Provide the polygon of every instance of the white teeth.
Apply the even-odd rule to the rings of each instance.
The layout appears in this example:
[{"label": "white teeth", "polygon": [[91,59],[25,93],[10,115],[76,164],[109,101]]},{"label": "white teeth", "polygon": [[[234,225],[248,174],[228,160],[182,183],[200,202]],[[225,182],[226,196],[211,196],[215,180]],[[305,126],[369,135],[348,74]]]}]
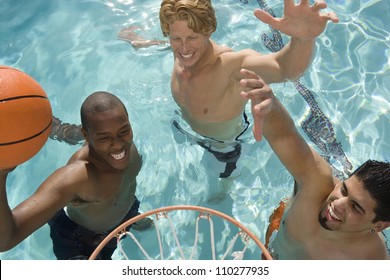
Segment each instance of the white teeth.
[{"label": "white teeth", "polygon": [[335,214],[330,206],[329,207],[329,213],[332,218],[338,221],[341,221],[341,219]]},{"label": "white teeth", "polygon": [[182,57],[186,59],[191,58],[193,54],[189,54],[187,55],[181,54]]},{"label": "white teeth", "polygon": [[122,159],[125,155],[125,151],[121,152],[123,153],[115,154],[111,154],[111,155],[114,159],[118,160]]}]

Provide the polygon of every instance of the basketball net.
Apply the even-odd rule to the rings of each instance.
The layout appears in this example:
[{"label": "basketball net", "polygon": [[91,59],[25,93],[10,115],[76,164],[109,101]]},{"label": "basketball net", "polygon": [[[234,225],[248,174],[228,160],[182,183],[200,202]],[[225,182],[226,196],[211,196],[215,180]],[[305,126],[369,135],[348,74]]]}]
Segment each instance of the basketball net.
[{"label": "basketball net", "polygon": [[[259,239],[250,231],[244,226],[233,218],[221,212],[212,209],[199,206],[185,205],[177,205],[159,208],[148,211],[130,219],[119,226],[103,239],[91,255],[89,259],[94,260],[107,243],[115,237],[117,241],[117,247],[123,258],[129,260],[126,252],[123,240],[126,237],[130,237],[133,246],[137,246],[145,259],[152,260],[157,259],[150,256],[147,251],[141,243],[149,243],[153,241],[149,238],[145,238],[140,240],[131,232],[127,229],[131,225],[145,218],[152,218],[153,222],[153,226],[157,234],[156,238],[159,249],[158,259],[165,260],[163,249],[162,233],[169,233],[177,247],[178,259],[187,260],[191,260],[196,259],[198,248],[201,242],[200,241],[206,235],[201,233],[199,224],[202,219],[209,224],[209,243],[211,247],[210,251],[211,253],[210,259],[217,260],[216,247],[215,245],[216,237],[214,230],[214,218],[219,218],[232,225],[236,231],[234,237],[229,241],[223,253],[218,254],[218,259],[222,260],[226,259],[229,255],[235,260],[243,260],[248,248],[253,244],[261,250],[258,258],[271,260],[272,258],[269,252]],[[180,241],[178,235],[177,229],[175,228],[173,212],[182,210],[187,211],[194,211],[197,216],[194,225],[194,240],[190,255],[186,257]],[[164,221],[168,226],[163,228],[160,223]]]}]

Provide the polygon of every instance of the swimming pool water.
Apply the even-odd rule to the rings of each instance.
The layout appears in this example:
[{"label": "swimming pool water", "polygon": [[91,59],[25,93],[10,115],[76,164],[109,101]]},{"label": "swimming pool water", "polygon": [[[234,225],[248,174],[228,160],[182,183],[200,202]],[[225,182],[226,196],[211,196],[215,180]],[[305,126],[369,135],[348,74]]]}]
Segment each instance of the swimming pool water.
[{"label": "swimming pool water", "polygon": [[[86,1],[80,0],[26,1],[2,0],[0,10],[0,64],[15,67],[28,73],[40,83],[50,98],[54,115],[68,123],[79,123],[79,108],[86,96],[97,90],[105,90],[116,94],[122,99],[128,109],[135,136],[135,142],[144,159],[144,165],[138,179],[137,197],[141,200],[141,210],[145,211],[167,205],[186,204],[206,206],[229,214],[248,227],[263,241],[269,215],[282,198],[292,192],[292,179],[276,158],[265,141],[256,144],[251,138],[246,145],[247,151],[241,157],[242,173],[228,184],[229,193],[222,201],[208,199],[218,193],[218,180],[210,171],[210,163],[200,147],[184,139],[173,130],[170,123],[177,107],[170,95],[170,76],[173,59],[171,52],[158,48],[135,51],[128,43],[117,39],[116,34],[122,28],[129,25],[143,26],[146,36],[162,38],[158,20],[159,0],[147,0]],[[336,138],[354,168],[367,159],[390,160],[390,53],[390,22],[388,18],[390,7],[389,1],[365,0],[355,1],[327,0],[329,8],[338,14],[341,23],[328,25],[326,31],[317,39],[317,49],[311,66],[301,81],[313,94],[319,107],[332,123]],[[253,10],[258,7],[258,1],[214,0],[219,27],[212,38],[235,49],[252,48],[261,52],[270,52],[260,41],[260,34],[269,32],[268,26],[259,22],[253,15]],[[49,139],[44,148],[30,161],[19,166],[9,177],[7,188],[9,203],[13,207],[30,195],[47,176],[65,163],[78,146],[72,146]],[[54,259],[48,227],[45,225],[15,248],[0,255],[0,259]],[[277,95],[287,107],[298,125],[307,118],[309,106],[291,83],[272,85]],[[284,1],[266,1],[278,16],[282,15]],[[179,228],[185,228],[185,224],[195,220],[191,217],[184,216],[177,219]],[[340,162],[333,162],[340,170]],[[302,129],[303,137],[308,138]]]}]

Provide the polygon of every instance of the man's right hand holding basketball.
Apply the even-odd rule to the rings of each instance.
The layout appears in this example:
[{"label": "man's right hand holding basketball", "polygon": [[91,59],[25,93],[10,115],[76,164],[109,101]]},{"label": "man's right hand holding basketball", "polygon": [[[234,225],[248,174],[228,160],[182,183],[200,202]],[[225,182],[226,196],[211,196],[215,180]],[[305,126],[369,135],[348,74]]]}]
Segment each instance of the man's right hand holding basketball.
[{"label": "man's right hand holding basketball", "polygon": [[3,179],[4,181],[4,185],[8,174],[13,171],[16,167],[16,166],[14,167],[3,169],[0,168],[0,185],[2,182]]}]

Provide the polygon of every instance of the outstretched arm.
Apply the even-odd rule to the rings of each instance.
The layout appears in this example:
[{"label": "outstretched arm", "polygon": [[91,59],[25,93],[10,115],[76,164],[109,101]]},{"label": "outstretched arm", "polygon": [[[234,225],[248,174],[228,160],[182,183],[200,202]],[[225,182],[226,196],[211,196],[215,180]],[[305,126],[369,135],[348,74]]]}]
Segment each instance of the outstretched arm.
[{"label": "outstretched arm", "polygon": [[291,37],[291,41],[282,49],[278,52],[267,55],[263,57],[249,56],[244,60],[243,67],[251,70],[261,75],[267,83],[280,82],[288,79],[293,80],[298,78],[304,73],[311,61],[316,37],[320,35],[325,29],[327,22],[331,21],[336,24],[339,20],[334,12],[322,12],[327,6],[324,0],[318,0],[311,7],[308,0],[302,0],[296,5],[293,0],[284,0],[284,16],[281,18],[276,18],[265,11],[258,9],[254,12],[255,16],[264,23],[268,24],[274,29],[278,30]]},{"label": "outstretched arm", "polygon": [[304,184],[310,186],[324,178],[331,178],[331,169],[324,159],[317,153],[311,149],[307,142],[299,134],[291,117],[284,107],[274,95],[270,87],[261,78],[251,71],[245,70],[241,70],[241,75],[245,78],[241,80],[241,85],[247,89],[240,94],[245,98],[251,99],[251,104],[254,123],[254,132],[256,139],[262,139],[259,135],[263,134],[269,143],[271,147],[282,163],[293,176],[300,186]]},{"label": "outstretched arm", "polygon": [[51,175],[38,189],[35,193],[13,209],[9,206],[6,193],[6,180],[11,169],[3,170],[0,169],[0,251],[5,251],[11,249],[47,222],[56,212],[67,204],[74,196],[72,184],[69,184],[73,179],[75,175],[71,170],[62,168]]},{"label": "outstretched arm", "polygon": [[253,118],[254,122],[253,127],[253,134],[256,141],[262,141],[263,124],[265,117],[269,114],[272,107],[274,96],[272,92],[269,87],[265,84],[261,78],[254,73],[245,69],[241,69],[240,73],[243,78],[240,82],[240,85],[244,88],[240,95],[244,98],[251,100],[251,111]]},{"label": "outstretched arm", "polygon": [[14,220],[12,216],[12,212],[9,206],[7,197],[6,192],[6,180],[9,173],[13,169],[1,170],[0,168],[0,224],[1,222],[0,231],[0,249],[3,249],[11,238],[11,234],[16,226]]}]

